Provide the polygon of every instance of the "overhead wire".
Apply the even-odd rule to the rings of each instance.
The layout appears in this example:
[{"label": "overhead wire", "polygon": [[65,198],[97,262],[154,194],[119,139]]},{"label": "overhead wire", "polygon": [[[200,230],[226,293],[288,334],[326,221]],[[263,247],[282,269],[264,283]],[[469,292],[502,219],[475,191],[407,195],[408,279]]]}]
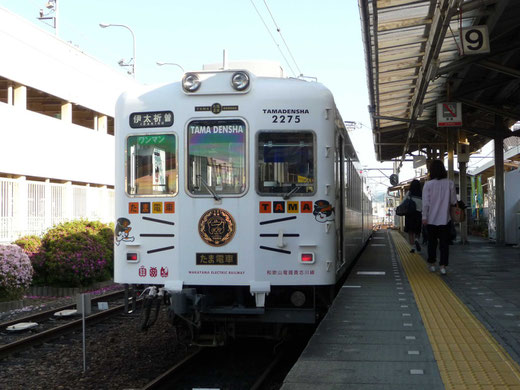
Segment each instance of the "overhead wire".
[{"label": "overhead wire", "polygon": [[250,0],[250,1],[261,20],[270,36],[277,47],[280,53],[284,59],[287,65],[291,71],[294,77],[298,77],[297,76],[282,50],[280,46],[271,32],[265,21],[263,17],[254,3],[253,0]]},{"label": "overhead wire", "polygon": [[[295,78],[302,74],[301,73],[300,69],[290,49],[281,32],[281,30],[277,24],[273,14],[267,4],[265,0],[264,3],[277,30],[282,40],[284,45],[292,60],[299,73],[297,75],[296,73],[290,63],[290,62],[272,33],[264,18],[256,6],[253,0],[250,1],[263,24],[278,49],[286,64]],[[87,41],[91,39],[81,31],[76,29],[75,30],[75,26],[71,25],[65,21],[60,21],[60,24],[66,25],[68,29],[75,32]],[[29,0],[34,4],[42,5],[42,0]],[[101,49],[106,54],[108,54],[107,50]]]},{"label": "overhead wire", "polygon": [[287,50],[287,51],[292,59],[296,68],[297,68],[299,75],[303,75],[290,49],[281,32],[281,30],[274,18],[273,14],[270,9],[266,1],[267,0],[263,0],[265,6],[268,11],[275,26]]}]

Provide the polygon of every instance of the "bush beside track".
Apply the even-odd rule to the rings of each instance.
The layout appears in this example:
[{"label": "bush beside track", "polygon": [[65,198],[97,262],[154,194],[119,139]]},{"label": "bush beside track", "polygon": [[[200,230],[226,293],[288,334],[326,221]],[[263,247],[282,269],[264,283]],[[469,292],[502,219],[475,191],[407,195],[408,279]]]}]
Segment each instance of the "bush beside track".
[{"label": "bush beside track", "polygon": [[[112,224],[106,224],[96,221],[78,220],[62,223],[48,230],[41,238],[37,236],[24,236],[14,242],[24,252],[14,250],[12,245],[0,245],[0,266],[10,270],[10,278],[0,278],[0,300],[20,298],[31,283],[31,279],[27,277],[28,273],[32,273],[32,286],[72,287],[88,287],[97,282],[108,280],[113,276],[113,239],[114,233]],[[30,261],[27,265],[31,268],[30,272],[20,265],[27,256]],[[19,254],[13,257],[14,252]]]}]

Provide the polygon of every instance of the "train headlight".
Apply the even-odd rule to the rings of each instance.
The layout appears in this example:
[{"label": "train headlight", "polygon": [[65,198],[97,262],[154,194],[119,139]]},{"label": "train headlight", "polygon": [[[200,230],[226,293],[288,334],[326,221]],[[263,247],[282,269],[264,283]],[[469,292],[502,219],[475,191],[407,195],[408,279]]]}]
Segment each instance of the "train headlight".
[{"label": "train headlight", "polygon": [[185,92],[193,92],[197,91],[200,87],[201,83],[197,75],[192,73],[188,73],[183,77],[182,82],[182,86]]},{"label": "train headlight", "polygon": [[300,307],[304,305],[306,300],[305,294],[301,291],[294,291],[291,295],[290,299],[292,304],[297,307]]},{"label": "train headlight", "polygon": [[240,71],[241,72],[235,72],[232,76],[231,82],[234,89],[238,91],[242,91],[246,89],[249,85],[250,81],[248,74],[244,72]]}]

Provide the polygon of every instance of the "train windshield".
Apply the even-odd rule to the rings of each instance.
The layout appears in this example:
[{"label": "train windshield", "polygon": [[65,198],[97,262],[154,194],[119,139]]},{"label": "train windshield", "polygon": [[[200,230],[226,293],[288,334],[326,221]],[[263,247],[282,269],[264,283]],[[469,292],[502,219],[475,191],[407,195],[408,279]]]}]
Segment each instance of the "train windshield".
[{"label": "train windshield", "polygon": [[246,124],[241,120],[231,119],[233,120],[199,120],[190,122],[188,126],[188,191],[195,195],[209,195],[218,199],[220,194],[233,195],[244,193],[246,189]]},{"label": "train windshield", "polygon": [[178,174],[176,156],[176,137],[172,134],[154,134],[152,135],[142,135],[130,136],[127,138],[126,161],[126,173],[127,193],[130,195],[158,195],[162,196],[167,195],[175,195],[177,192]]},{"label": "train windshield", "polygon": [[291,196],[314,193],[315,189],[315,179],[314,175],[315,169],[314,135],[310,132],[263,132],[258,135],[257,149],[258,163],[258,181],[257,186],[259,194],[279,194],[287,198]]}]

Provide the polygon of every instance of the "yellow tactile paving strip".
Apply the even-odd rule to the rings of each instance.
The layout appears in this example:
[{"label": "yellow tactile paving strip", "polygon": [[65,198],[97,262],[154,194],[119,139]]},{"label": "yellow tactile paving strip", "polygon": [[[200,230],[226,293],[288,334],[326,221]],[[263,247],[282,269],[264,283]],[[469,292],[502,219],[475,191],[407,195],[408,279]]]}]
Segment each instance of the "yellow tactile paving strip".
[{"label": "yellow tactile paving strip", "polygon": [[426,262],[417,254],[410,253],[410,247],[402,236],[393,230],[391,234],[416,300],[423,321],[446,389],[451,390],[475,389],[490,390],[520,390],[520,367],[497,342],[480,322],[458,298],[442,279],[438,273],[433,273],[428,270]]}]

